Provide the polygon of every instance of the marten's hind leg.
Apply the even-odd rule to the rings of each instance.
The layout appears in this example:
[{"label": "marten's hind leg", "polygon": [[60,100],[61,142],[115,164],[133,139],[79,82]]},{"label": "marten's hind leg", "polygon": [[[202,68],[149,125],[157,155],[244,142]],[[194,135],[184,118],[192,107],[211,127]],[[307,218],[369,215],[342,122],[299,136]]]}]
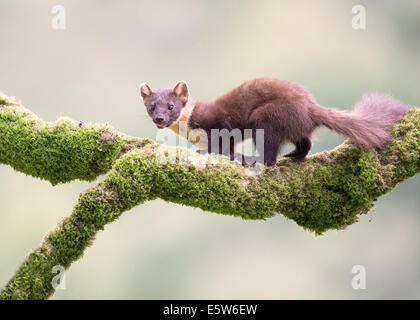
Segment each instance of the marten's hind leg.
[{"label": "marten's hind leg", "polygon": [[[268,166],[271,166],[275,164],[282,145],[286,141],[285,128],[282,124],[274,120],[282,115],[272,115],[277,106],[273,103],[267,103],[267,104],[257,109],[250,118],[249,124],[252,129],[252,134],[253,142],[259,154],[256,158],[257,162],[263,163]],[[263,129],[263,136],[262,134],[256,131]]]},{"label": "marten's hind leg", "polygon": [[285,140],[282,134],[276,130],[272,129],[268,124],[264,130],[264,138],[263,143],[256,137],[255,130],[253,133],[253,142],[259,154],[258,160],[256,161],[263,163],[268,166],[271,166],[275,164],[281,147]]},{"label": "marten's hind leg", "polygon": [[309,152],[311,148],[312,144],[310,139],[307,137],[305,137],[295,143],[296,149],[291,152],[284,155],[284,157],[291,157],[298,160],[303,160]]}]

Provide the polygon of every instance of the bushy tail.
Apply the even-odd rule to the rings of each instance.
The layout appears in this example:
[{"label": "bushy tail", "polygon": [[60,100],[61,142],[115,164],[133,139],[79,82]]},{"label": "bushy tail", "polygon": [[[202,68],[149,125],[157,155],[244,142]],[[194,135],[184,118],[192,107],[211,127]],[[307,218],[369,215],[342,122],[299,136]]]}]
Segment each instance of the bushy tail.
[{"label": "bushy tail", "polygon": [[402,117],[402,116],[410,107],[397,100],[390,95],[374,94],[365,94],[362,98],[355,106],[352,111],[344,111],[332,109],[320,106],[312,111],[313,120],[319,125],[323,125],[338,133],[350,138],[359,146],[365,148],[376,148],[381,149],[386,143],[392,139],[390,132],[390,128],[393,123]]}]

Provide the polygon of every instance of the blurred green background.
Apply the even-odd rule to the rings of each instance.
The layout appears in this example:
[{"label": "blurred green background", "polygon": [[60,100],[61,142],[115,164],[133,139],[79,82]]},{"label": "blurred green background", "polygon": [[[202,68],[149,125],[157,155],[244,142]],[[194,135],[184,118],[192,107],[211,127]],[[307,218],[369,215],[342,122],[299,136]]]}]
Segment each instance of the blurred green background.
[{"label": "blurred green background", "polygon": [[[138,94],[138,83],[146,81],[153,87],[171,87],[180,79],[188,82],[193,98],[212,99],[248,79],[265,76],[299,82],[312,92],[321,105],[338,108],[349,108],[366,92],[388,92],[412,106],[419,103],[420,1],[278,1],[183,1],[47,1],[1,0],[0,8],[0,90],[16,97],[43,119],[53,121],[60,115],[86,122],[107,122],[121,131],[134,136],[155,138],[157,130],[148,118]],[[331,231],[318,238],[279,215],[265,222],[253,222],[214,214],[157,200],[140,206],[127,213],[98,234],[93,246],[86,250],[85,256],[67,271],[66,289],[57,291],[53,299],[150,299],[154,298],[195,299],[235,298],[266,299],[420,298],[420,249],[419,176],[403,182],[391,193],[380,198],[375,209],[345,231]],[[61,218],[70,214],[79,193],[89,187],[90,183],[78,182],[53,187],[48,183],[18,173],[6,166],[0,166],[0,286],[5,285],[31,249],[36,247]],[[343,140],[326,129],[321,129],[311,153],[333,148]],[[351,9],[356,3],[366,6],[367,30],[353,30]],[[51,8],[58,4],[65,5],[67,17],[67,30],[53,30]],[[365,266],[367,274],[367,290],[352,290],[352,267],[358,264]]]}]

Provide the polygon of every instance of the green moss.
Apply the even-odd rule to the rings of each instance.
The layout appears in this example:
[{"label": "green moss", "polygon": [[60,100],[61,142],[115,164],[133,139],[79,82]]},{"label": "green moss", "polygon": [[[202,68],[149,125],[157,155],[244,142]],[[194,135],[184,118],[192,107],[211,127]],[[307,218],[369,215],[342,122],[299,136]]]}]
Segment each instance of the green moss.
[{"label": "green moss", "polygon": [[390,185],[392,186],[401,181],[418,173],[420,166],[420,160],[419,156],[420,150],[420,114],[419,109],[413,108],[408,111],[406,116],[400,121],[394,125],[392,133],[395,138],[387,150],[381,154],[381,159],[382,163],[388,165],[392,170]]},{"label": "green moss", "polygon": [[0,107],[5,106],[9,106],[18,105],[14,98],[8,96],[1,92],[0,93]]},{"label": "green moss", "polygon": [[0,163],[8,164],[16,170],[32,176],[50,181],[53,185],[67,182],[77,179],[91,181],[110,170],[114,162],[126,151],[127,147],[133,144],[145,144],[150,142],[123,136],[107,125],[80,124],[69,119],[61,119],[52,124],[41,121],[34,115],[20,106],[12,106],[0,110]]}]

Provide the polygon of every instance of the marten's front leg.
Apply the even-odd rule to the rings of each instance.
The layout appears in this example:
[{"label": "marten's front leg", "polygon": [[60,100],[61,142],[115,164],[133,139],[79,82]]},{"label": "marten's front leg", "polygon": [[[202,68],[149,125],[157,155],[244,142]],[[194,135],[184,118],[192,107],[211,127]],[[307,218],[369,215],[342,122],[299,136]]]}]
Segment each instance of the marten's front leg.
[{"label": "marten's front leg", "polygon": [[218,136],[212,137],[212,136],[210,131],[207,132],[208,140],[208,146],[207,150],[212,153],[224,155],[228,157],[233,158],[235,153],[235,142],[233,137],[230,137],[228,143],[224,145],[224,139],[220,136],[216,135]]},{"label": "marten's front leg", "polygon": [[297,160],[303,160],[309,152],[311,148],[312,144],[310,139],[308,137],[304,137],[299,141],[295,143],[296,149],[284,155],[284,157],[291,157]]}]

